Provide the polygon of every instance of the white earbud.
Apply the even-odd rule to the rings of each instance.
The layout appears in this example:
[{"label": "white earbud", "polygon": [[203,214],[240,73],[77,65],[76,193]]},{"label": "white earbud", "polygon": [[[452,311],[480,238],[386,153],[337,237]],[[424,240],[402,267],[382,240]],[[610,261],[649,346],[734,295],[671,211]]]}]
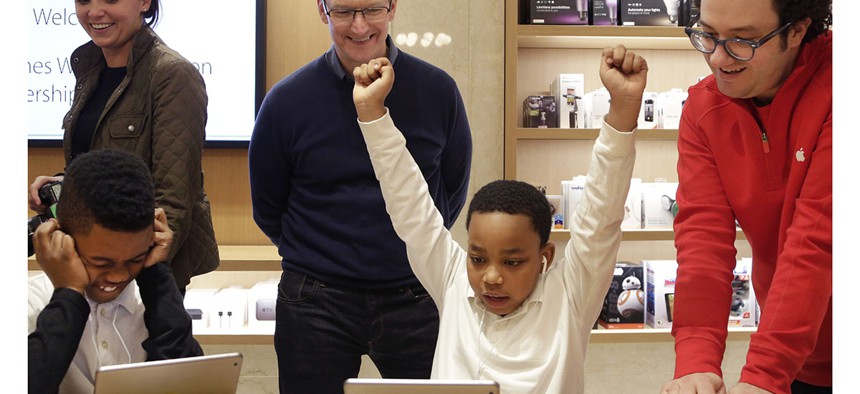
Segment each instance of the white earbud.
[{"label": "white earbud", "polygon": [[547,262],[548,264],[546,257],[544,257],[546,256],[542,257],[542,270],[541,274],[545,274],[547,270]]}]

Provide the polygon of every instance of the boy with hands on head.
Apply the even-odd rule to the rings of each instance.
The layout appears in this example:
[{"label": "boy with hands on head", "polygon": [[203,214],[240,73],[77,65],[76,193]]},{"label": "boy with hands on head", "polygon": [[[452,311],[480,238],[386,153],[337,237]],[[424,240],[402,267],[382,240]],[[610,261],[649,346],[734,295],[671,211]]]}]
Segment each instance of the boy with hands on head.
[{"label": "boy with hands on head", "polygon": [[92,392],[96,372],[101,366],[203,355],[202,349],[192,335],[190,318],[185,311],[182,298],[167,260],[173,237],[164,209],[155,207],[154,189],[149,169],[141,159],[123,151],[99,150],[81,155],[67,167],[61,199],[57,207],[57,217],[39,226],[33,237],[36,258],[44,273],[29,279],[28,387],[31,393],[56,392]]},{"label": "boy with hands on head", "polygon": [[456,379],[489,379],[499,382],[504,393],[581,393],[584,389],[584,359],[589,336],[612,277],[621,236],[620,225],[635,158],[634,132],[646,82],[647,64],[643,58],[621,46],[603,49],[599,74],[611,97],[611,107],[594,147],[583,199],[577,208],[563,257],[555,262],[555,245],[549,241],[551,208],[545,196],[533,186],[522,182],[506,180],[491,182],[476,193],[467,211],[468,249],[456,244],[429,196],[425,182],[393,120],[383,103],[395,79],[389,60],[381,57],[354,69],[355,86],[353,94],[358,120],[394,229],[406,245],[410,265],[439,308],[440,328],[431,378]]}]

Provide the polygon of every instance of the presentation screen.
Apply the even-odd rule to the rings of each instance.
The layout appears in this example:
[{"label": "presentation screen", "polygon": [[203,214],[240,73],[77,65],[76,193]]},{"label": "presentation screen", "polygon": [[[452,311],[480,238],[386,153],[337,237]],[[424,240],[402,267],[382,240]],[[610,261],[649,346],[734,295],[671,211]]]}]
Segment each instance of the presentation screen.
[{"label": "presentation screen", "polygon": [[[206,128],[206,147],[247,147],[253,127],[256,114],[265,92],[265,0],[242,0],[224,3],[207,0],[162,0],[159,18],[154,30],[166,44],[194,64],[204,79],[208,96],[208,118]],[[76,48],[91,40],[77,20],[74,0],[29,0],[29,6],[24,7],[27,39],[26,90],[23,94],[26,110],[29,145],[37,147],[60,147],[63,137],[62,120],[74,100],[75,80],[71,67],[71,54]]]}]

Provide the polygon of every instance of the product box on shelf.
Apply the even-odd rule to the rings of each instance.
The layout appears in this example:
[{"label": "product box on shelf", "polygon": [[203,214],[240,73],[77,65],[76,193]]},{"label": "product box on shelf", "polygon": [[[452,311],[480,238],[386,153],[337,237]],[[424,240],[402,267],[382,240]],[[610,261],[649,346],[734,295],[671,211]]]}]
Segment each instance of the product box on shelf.
[{"label": "product box on shelf", "polygon": [[247,321],[248,289],[237,287],[230,287],[219,290],[212,298],[212,306],[210,312],[210,323],[209,325],[211,329],[235,329],[244,327]]},{"label": "product box on shelf", "polygon": [[578,175],[570,180],[562,181],[562,212],[564,212],[564,228],[568,230],[573,223],[574,213],[577,206],[582,197],[585,186],[586,176],[582,175]]},{"label": "product box on shelf", "polygon": [[209,327],[211,305],[213,300],[213,296],[217,293],[218,289],[202,289],[188,288],[183,301],[185,309],[191,318],[193,330]]},{"label": "product box on shelf", "polygon": [[646,313],[645,317],[647,325],[654,328],[671,328],[673,318],[675,285],[677,273],[677,260],[646,260],[641,262],[646,268],[647,273],[646,286],[647,295],[646,300]]},{"label": "product box on shelf", "polygon": [[528,12],[530,24],[570,25],[588,25],[589,0],[530,0],[530,6]]},{"label": "product box on shelf", "polygon": [[642,229],[642,198],[641,185],[642,183],[640,178],[632,178],[630,187],[624,207],[624,217],[621,224],[621,229]]},{"label": "product box on shelf", "polygon": [[656,113],[656,103],[659,95],[655,92],[646,92],[643,93],[643,98],[637,123],[637,128],[641,130],[655,129],[658,125]]},{"label": "product box on shelf", "polygon": [[610,105],[610,96],[608,91],[604,88],[600,88],[586,94],[583,99],[583,103],[585,107],[585,127],[597,129],[602,128],[604,116],[608,113]]},{"label": "product box on shelf", "polygon": [[256,283],[249,289],[247,298],[248,302],[247,308],[248,312],[248,328],[271,328],[273,331],[275,327],[275,319],[276,301],[278,293],[278,279],[269,279],[271,280],[261,281]]},{"label": "product box on shelf", "polygon": [[590,25],[618,25],[618,0],[591,0],[591,16]]},{"label": "product box on shelf", "polygon": [[584,128],[584,113],[581,102],[584,91],[584,74],[558,74],[550,86],[550,93],[555,97],[555,101],[558,105],[558,127],[563,128]]},{"label": "product box on shelf", "polygon": [[552,218],[552,229],[565,229],[565,217],[563,209],[562,195],[546,195],[547,198],[552,210],[551,216]]},{"label": "product box on shelf", "polygon": [[729,327],[756,327],[756,310],[757,304],[751,280],[752,266],[752,258],[743,258],[738,261],[733,273],[734,277],[732,283],[732,300],[729,318]]},{"label": "product box on shelf", "polygon": [[677,205],[675,201],[676,191],[678,186],[678,182],[644,182],[641,184],[642,192],[642,211],[643,219],[642,223],[644,229],[669,229],[673,228],[674,217],[677,212]]},{"label": "product box on shelf", "polygon": [[519,13],[518,24],[531,24],[530,17],[530,6],[531,0],[518,0],[518,5]]},{"label": "product box on shelf", "polygon": [[644,280],[644,266],[628,262],[617,262],[615,268],[613,278],[604,300],[604,304],[598,320],[600,325],[609,329],[620,329],[643,328],[645,321],[645,305],[646,291],[643,286]]},{"label": "product box on shelf", "polygon": [[677,26],[679,18],[680,0],[619,0],[619,18],[623,26]]},{"label": "product box on shelf", "polygon": [[695,0],[681,0],[681,7],[679,11],[679,15],[678,26],[687,26],[694,16],[699,14],[699,8],[695,4]]},{"label": "product box on shelf", "polygon": [[537,95],[527,96],[523,103],[523,127],[530,128],[558,128],[557,107],[555,97],[551,96]]},{"label": "product box on shelf", "polygon": [[680,119],[683,107],[688,96],[687,92],[681,89],[673,88],[668,91],[659,93],[656,105],[658,121],[658,128],[665,129],[678,129],[680,124]]}]

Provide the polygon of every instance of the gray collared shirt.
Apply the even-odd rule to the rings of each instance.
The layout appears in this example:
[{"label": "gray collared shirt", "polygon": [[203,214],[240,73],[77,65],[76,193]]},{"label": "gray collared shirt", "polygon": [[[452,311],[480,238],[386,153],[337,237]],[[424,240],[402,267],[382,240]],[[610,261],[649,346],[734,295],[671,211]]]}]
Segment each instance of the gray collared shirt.
[{"label": "gray collared shirt", "polygon": [[[323,55],[332,71],[337,75],[339,79],[347,79],[352,80],[352,72],[347,73],[343,68],[336,53],[334,44],[333,43],[329,50]],[[397,48],[389,35],[386,39],[386,44],[388,49],[386,57],[388,58],[392,65],[395,63],[400,50]]]}]

